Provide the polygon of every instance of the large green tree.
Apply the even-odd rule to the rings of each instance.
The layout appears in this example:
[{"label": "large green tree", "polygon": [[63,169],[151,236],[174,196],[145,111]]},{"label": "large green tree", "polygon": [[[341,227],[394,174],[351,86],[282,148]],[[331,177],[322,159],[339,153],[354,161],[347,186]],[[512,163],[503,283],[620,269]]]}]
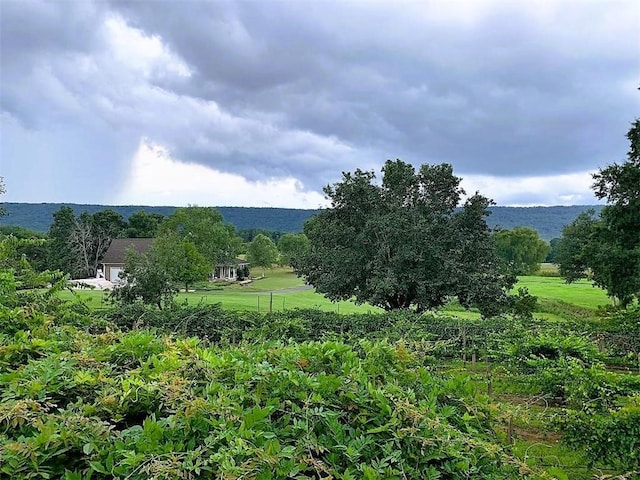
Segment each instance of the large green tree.
[{"label": "large green tree", "polygon": [[562,231],[562,236],[557,244],[555,254],[554,261],[558,266],[560,275],[569,283],[585,277],[588,269],[587,258],[592,257],[598,244],[594,236],[596,230],[596,226],[599,221],[595,214],[594,210],[590,210],[581,214],[570,224],[565,226]]},{"label": "large green tree", "polygon": [[121,303],[130,304],[139,301],[146,304],[155,305],[160,309],[172,303],[176,291],[173,286],[171,277],[165,266],[158,258],[153,249],[147,254],[139,254],[132,250],[127,252],[125,266],[121,276],[123,283],[112,291],[111,298]]},{"label": "large green tree", "polygon": [[47,255],[47,267],[52,270],[59,270],[76,278],[79,270],[79,257],[75,254],[70,240],[76,224],[76,218],[73,209],[67,206],[63,206],[53,214],[53,221],[48,232]]},{"label": "large green tree", "polygon": [[74,278],[91,277],[95,275],[97,267],[109,246],[112,239],[123,235],[126,223],[120,214],[111,209],[106,209],[92,214],[84,212],[76,218],[74,210],[67,206],[62,206],[53,216],[54,220],[48,232],[47,257],[47,265],[49,269],[62,271],[69,274]]},{"label": "large green tree", "polygon": [[511,230],[501,230],[495,233],[495,240],[497,252],[503,262],[505,268],[509,271],[516,275],[530,275],[536,272],[539,268],[541,262],[545,260],[550,248],[548,244],[540,238],[536,230],[529,227],[517,227]]},{"label": "large green tree", "polygon": [[203,254],[199,252],[195,244],[188,237],[182,238],[174,232],[168,232],[156,238],[153,244],[150,255],[151,259],[159,265],[168,275],[171,281],[184,285],[186,291],[188,291],[190,285],[198,281],[206,280],[212,272],[211,264]]},{"label": "large green tree", "polygon": [[296,268],[298,261],[302,258],[309,248],[309,239],[302,233],[288,233],[281,236],[277,244],[280,255],[282,265],[289,265]]},{"label": "large green tree", "polygon": [[235,230],[232,225],[224,223],[222,215],[215,209],[211,207],[190,206],[176,209],[158,228],[158,238],[172,232],[181,238],[189,240],[196,248],[199,253],[211,264],[211,273],[215,265],[234,258],[238,247],[238,242],[235,235]]},{"label": "large green tree", "polygon": [[635,299],[640,298],[640,120],[636,119],[627,134],[630,145],[626,161],[621,164],[614,163],[595,174],[593,188],[598,199],[607,199],[607,204],[601,211],[598,219],[593,214],[581,216],[564,230],[556,255],[556,260],[565,279],[571,281],[585,276],[590,273],[595,284],[607,290],[608,294],[617,299],[624,307]]},{"label": "large green tree", "polygon": [[376,183],[374,173],[357,170],[353,173],[344,173],[341,182],[325,187],[324,192],[331,201],[331,207],[314,216],[305,224],[304,231],[309,240],[309,250],[300,263],[298,271],[317,290],[333,300],[355,299],[358,303],[368,302],[386,310],[414,307],[420,312],[441,306],[452,297],[457,297],[465,307],[478,306],[484,315],[494,314],[509,303],[507,292],[514,284],[515,278],[500,273],[500,260],[496,254],[492,233],[486,223],[492,201],[476,193],[466,200],[460,209],[456,210],[464,193],[450,165],[424,165],[416,172],[413,166],[397,160],[385,162],[381,184]]},{"label": "large green tree", "polygon": [[47,283],[51,280],[51,272],[38,270],[33,267],[24,251],[34,246],[39,247],[45,241],[42,239],[20,239],[16,237],[0,235],[0,271],[12,270],[17,289],[28,289],[45,287]]},{"label": "large green tree", "polygon": [[278,261],[279,253],[276,245],[270,238],[262,234],[258,234],[247,247],[247,259],[253,267],[254,266],[265,268],[271,268]]},{"label": "large green tree", "polygon": [[561,239],[558,237],[554,238],[552,238],[549,242],[549,251],[545,259],[545,262],[551,263],[555,263],[555,258],[557,250],[559,244]]},{"label": "large green tree", "polygon": [[149,213],[141,210],[131,214],[128,220],[125,233],[125,237],[130,238],[154,238],[157,234],[159,224],[163,221],[164,217],[163,215],[155,213]]}]

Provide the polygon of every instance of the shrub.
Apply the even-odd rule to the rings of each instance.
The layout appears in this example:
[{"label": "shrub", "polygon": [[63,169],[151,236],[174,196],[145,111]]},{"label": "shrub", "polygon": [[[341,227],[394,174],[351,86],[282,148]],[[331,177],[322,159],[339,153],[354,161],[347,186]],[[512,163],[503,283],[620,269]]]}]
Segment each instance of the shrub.
[{"label": "shrub", "polygon": [[582,412],[572,413],[562,422],[565,433],[565,440],[569,445],[584,448],[592,462],[606,459],[607,463],[617,468],[625,470],[640,470],[640,407],[640,396],[636,395],[627,405],[619,409],[603,414],[593,414]]}]

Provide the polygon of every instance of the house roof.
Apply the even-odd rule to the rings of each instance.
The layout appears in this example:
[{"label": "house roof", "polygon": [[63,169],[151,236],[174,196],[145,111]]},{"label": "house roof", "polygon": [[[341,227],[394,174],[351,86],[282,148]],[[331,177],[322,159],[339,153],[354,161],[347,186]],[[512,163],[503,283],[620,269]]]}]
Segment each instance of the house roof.
[{"label": "house roof", "polygon": [[150,248],[154,239],[152,238],[120,238],[116,239],[113,239],[103,258],[102,263],[117,264],[122,263],[124,265],[127,251],[130,247],[137,253],[146,253]]},{"label": "house roof", "polygon": [[243,259],[237,258],[234,259],[225,261],[216,265],[216,267],[231,266],[238,266],[249,265],[249,262]]}]

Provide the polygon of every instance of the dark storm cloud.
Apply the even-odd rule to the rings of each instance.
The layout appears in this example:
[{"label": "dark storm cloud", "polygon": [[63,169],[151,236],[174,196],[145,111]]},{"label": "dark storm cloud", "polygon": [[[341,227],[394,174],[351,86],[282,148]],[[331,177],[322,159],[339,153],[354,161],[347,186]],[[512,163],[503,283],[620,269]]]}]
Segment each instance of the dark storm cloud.
[{"label": "dark storm cloud", "polygon": [[89,2],[33,2],[5,1],[0,6],[0,132],[2,139],[0,146],[0,175],[4,175],[8,190],[8,198],[48,201],[67,201],[71,198],[94,198],[93,202],[108,201],[109,192],[100,186],[122,177],[122,168],[137,146],[137,136],[122,136],[113,131],[103,118],[97,117],[88,99],[96,95],[97,83],[83,83],[83,61],[104,48],[104,40],[97,26],[103,23],[107,10],[103,6]]},{"label": "dark storm cloud", "polygon": [[122,10],[135,25],[159,35],[197,72],[192,82],[185,86],[187,94],[215,101],[233,113],[274,115],[280,125],[334,137],[357,149],[365,147],[382,157],[369,159],[377,163],[387,157],[402,156],[413,161],[448,161],[464,172],[503,175],[547,174],[596,168],[624,148],[624,128],[637,112],[638,101],[632,86],[638,77],[638,37],[634,30],[640,10],[626,2],[531,4],[493,3],[480,10],[470,22],[438,18],[447,3],[432,2],[422,7],[412,4],[321,4],[273,2],[262,8],[254,3],[199,4],[196,11],[174,2],[159,9],[148,3],[135,3]]},{"label": "dark storm cloud", "polygon": [[[124,176],[132,152],[142,137],[167,147],[173,158],[202,164],[257,180],[272,177],[295,177],[314,190],[339,177],[339,171],[360,168],[378,169],[385,159],[399,157],[412,162],[450,162],[458,173],[524,177],[588,171],[623,158],[626,148],[624,134],[638,110],[639,37],[640,5],[631,0],[603,2],[388,2],[154,2],[68,3],[3,2],[0,8],[3,134],[13,136],[3,147],[2,171],[17,172],[16,159],[34,157],[43,163],[58,162],[64,171],[80,162],[96,176],[118,183]],[[63,138],[49,151],[41,145],[47,137]],[[512,203],[528,203],[526,192]],[[97,152],[96,158],[85,158],[91,147]],[[13,170],[5,158],[10,151]]]}]

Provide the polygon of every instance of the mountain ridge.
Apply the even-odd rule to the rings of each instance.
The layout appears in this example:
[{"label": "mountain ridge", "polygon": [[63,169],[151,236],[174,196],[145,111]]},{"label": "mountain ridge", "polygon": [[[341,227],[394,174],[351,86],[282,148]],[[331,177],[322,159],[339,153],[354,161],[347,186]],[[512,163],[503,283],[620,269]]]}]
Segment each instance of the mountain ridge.
[{"label": "mountain ridge", "polygon": [[[516,207],[494,206],[490,208],[491,213],[486,222],[493,228],[499,227],[509,229],[519,226],[527,226],[535,229],[543,239],[548,240],[561,236],[562,227],[570,223],[581,213],[590,209],[599,212],[603,205],[577,205],[573,206],[548,206]],[[4,202],[6,215],[0,218],[0,225],[13,225],[41,232],[46,232],[53,220],[53,214],[63,206],[70,206],[77,216],[85,211],[92,213],[106,209],[112,209],[121,214],[126,220],[134,212],[141,210],[151,213],[171,214],[178,206],[110,205],[63,203],[36,203]],[[222,215],[226,222],[233,224],[239,230],[257,228],[285,232],[298,232],[302,230],[305,221],[320,210],[316,209],[305,209],[262,207],[230,207],[215,207]]]}]

